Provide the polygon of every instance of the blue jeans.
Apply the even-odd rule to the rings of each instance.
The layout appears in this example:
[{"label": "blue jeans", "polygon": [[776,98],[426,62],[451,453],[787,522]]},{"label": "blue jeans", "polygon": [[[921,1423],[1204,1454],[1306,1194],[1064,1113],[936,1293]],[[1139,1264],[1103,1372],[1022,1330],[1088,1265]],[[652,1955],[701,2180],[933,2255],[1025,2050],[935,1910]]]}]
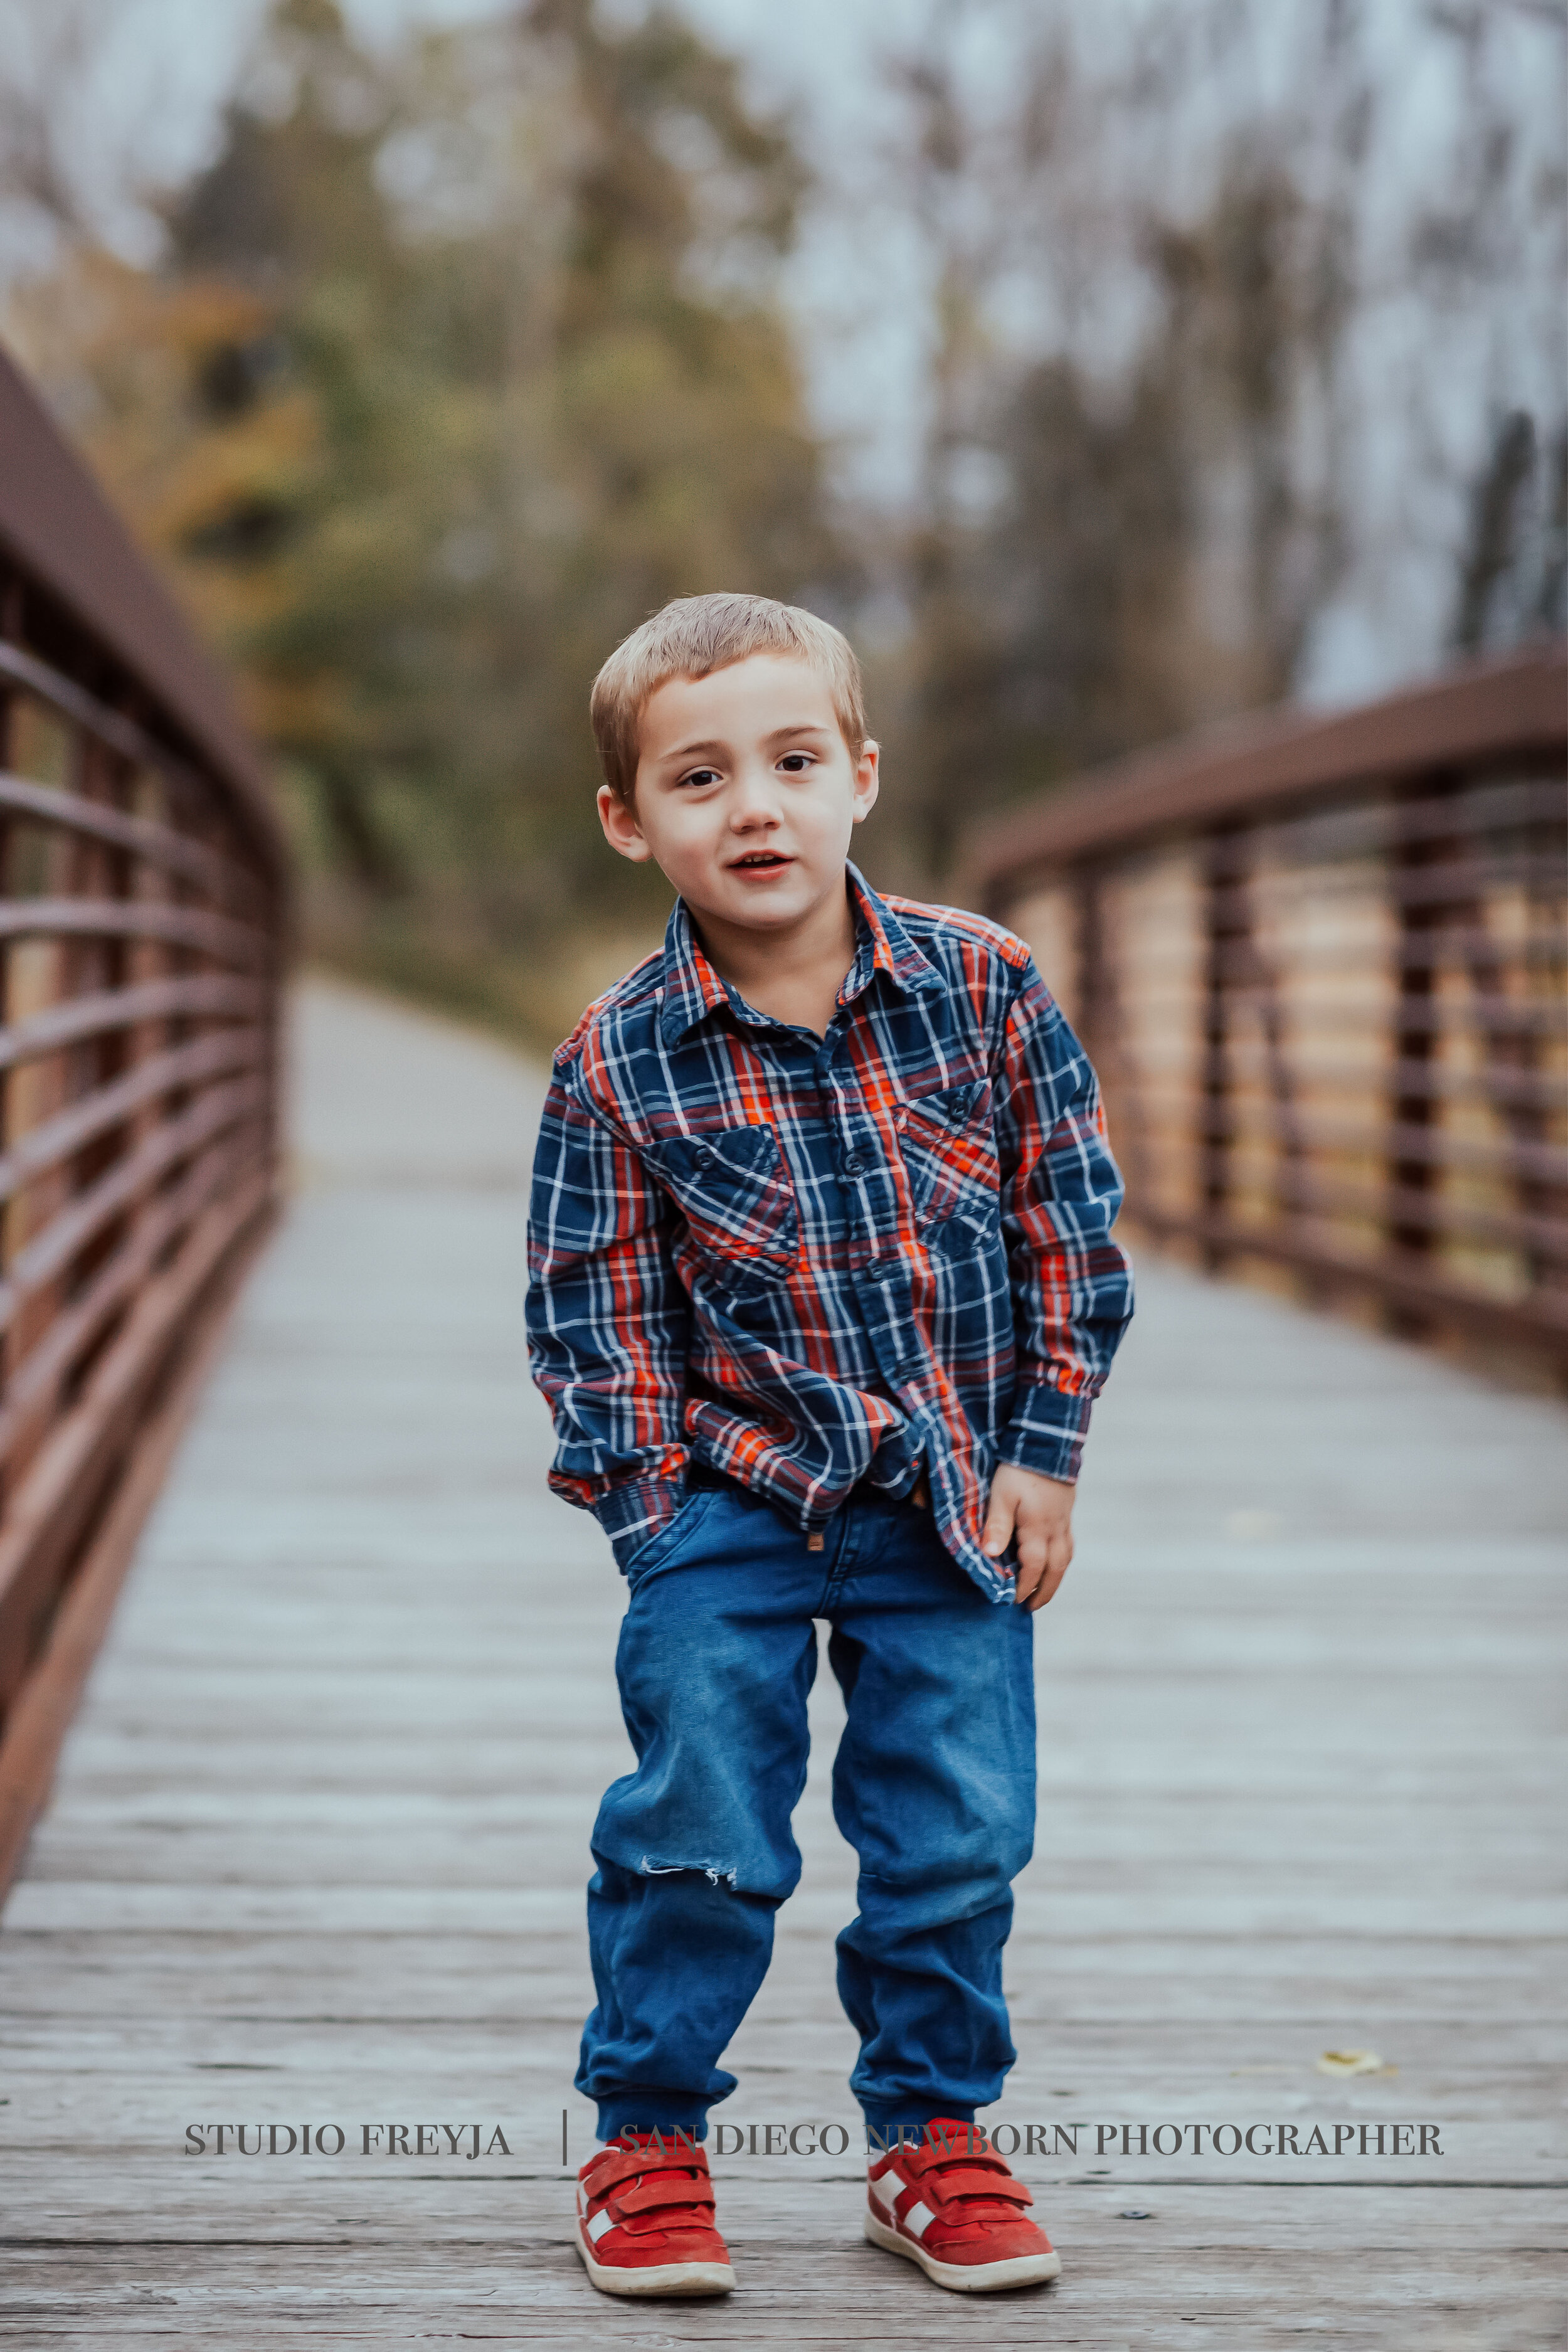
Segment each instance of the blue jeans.
[{"label": "blue jeans", "polygon": [[859,1855],[858,1916],[837,1938],[838,1994],[862,2043],[850,2084],[879,2133],[946,2116],[964,2121],[996,2096],[1014,2057],[1001,1982],[1001,1955],[1013,1915],[1010,1882],[1030,1858],[1036,1801],[1032,1616],[1020,1606],[989,1602],[942,1549],[927,1513],[910,1502],[851,1500],[830,1522],[819,1554],[765,1503],[729,1488],[699,1490],[629,1565],[630,1596],[617,1650],[618,1688],[638,1767],[606,1791],[595,1827],[587,1920],[597,2003],[584,2028],[576,2088],[597,2103],[602,2137],[631,2126],[703,2133],[707,2108],[736,2086],[717,2063],[760,1987],[772,1950],[774,1913],[800,1878],[790,1819],[805,1782],[817,1617],[832,1626],[828,1655],[848,1712],[832,1774],[835,1819]]}]

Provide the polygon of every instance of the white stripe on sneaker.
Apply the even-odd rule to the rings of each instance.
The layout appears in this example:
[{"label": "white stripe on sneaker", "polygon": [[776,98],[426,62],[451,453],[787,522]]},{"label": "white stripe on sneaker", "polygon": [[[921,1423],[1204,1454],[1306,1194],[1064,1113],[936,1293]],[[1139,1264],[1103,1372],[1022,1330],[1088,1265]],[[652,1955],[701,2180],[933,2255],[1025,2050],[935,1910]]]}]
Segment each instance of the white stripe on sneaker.
[{"label": "white stripe on sneaker", "polygon": [[903,2224],[916,2239],[921,2239],[934,2218],[933,2212],[921,2202],[917,2202],[902,2217]]},{"label": "white stripe on sneaker", "polygon": [[898,2179],[896,2173],[890,2172],[882,2178],[868,2178],[868,2187],[872,2196],[887,2214],[891,2215],[896,2199],[904,2186]]},{"label": "white stripe on sneaker", "polygon": [[586,2223],[586,2231],[590,2240],[596,2243],[600,2238],[615,2226],[611,2211],[606,2207]]}]

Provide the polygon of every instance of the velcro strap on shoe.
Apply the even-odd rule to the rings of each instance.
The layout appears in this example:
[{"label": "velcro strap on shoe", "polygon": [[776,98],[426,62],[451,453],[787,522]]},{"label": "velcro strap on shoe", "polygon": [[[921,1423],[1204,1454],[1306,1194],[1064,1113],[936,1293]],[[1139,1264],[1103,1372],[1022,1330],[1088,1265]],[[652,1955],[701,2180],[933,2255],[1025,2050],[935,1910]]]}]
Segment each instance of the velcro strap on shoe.
[{"label": "velcro strap on shoe", "polygon": [[899,2169],[910,2178],[921,2178],[942,2168],[962,2163],[965,2168],[986,2168],[1011,2179],[1005,2160],[985,2148],[970,2149],[960,2127],[954,2129],[949,2141],[906,2146],[900,2153]]},{"label": "velcro strap on shoe", "polygon": [[596,2161],[583,2179],[584,2189],[592,2200],[603,2196],[618,2182],[675,2165],[684,2172],[694,2171],[708,2177],[707,2152],[700,2147],[677,2147],[672,2139],[668,2139],[662,2155],[658,2148],[616,2148]]},{"label": "velcro strap on shoe", "polygon": [[1012,2176],[1004,2167],[994,2169],[963,2164],[924,2179],[919,2186],[926,2201],[940,2210],[955,2201],[975,2198],[999,2199],[1022,2207],[1034,2202],[1029,2189]]},{"label": "velcro strap on shoe", "polygon": [[684,2206],[714,2208],[715,2200],[711,2182],[677,2172],[658,2170],[609,2201],[617,2217],[657,2208]]}]

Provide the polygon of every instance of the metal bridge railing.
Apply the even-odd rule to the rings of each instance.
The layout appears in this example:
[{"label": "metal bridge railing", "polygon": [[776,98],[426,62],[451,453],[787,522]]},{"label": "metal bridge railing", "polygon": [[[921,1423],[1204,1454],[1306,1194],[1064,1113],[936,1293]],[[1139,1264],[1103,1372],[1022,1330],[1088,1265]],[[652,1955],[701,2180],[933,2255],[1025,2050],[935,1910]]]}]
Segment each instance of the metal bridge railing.
[{"label": "metal bridge railing", "polygon": [[195,1360],[268,1216],[278,1180],[279,1007],[287,899],[287,859],[250,752],[204,658],[105,503],[13,369],[0,359],[0,1887],[15,1869],[134,1537],[178,1431]]},{"label": "metal bridge railing", "polygon": [[1152,1236],[1193,1246],[1211,1267],[1229,1263],[1291,1269],[1313,1290],[1374,1297],[1400,1328],[1446,1328],[1568,1368],[1568,673],[1561,646],[1545,646],[1350,713],[1253,721],[1121,763],[994,824],[972,838],[963,895],[1026,936],[1101,1069],[1111,1139],[1127,1174],[1129,1215]]}]

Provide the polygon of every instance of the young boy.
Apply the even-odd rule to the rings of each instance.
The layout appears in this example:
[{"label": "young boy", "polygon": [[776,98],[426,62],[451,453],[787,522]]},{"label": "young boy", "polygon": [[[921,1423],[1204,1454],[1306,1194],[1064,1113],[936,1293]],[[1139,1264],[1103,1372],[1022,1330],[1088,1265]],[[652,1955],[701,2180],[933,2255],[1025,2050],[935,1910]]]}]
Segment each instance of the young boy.
[{"label": "young boy", "polygon": [[834,1769],[835,1818],[860,1856],[859,1916],[837,1938],[837,1990],[862,2042],[853,2078],[873,2149],[865,2232],[949,2288],[982,2292],[1054,2277],[1060,2263],[1006,2165],[966,2130],[1014,2062],[1000,1976],[1015,1876],[1030,1858],[1036,1792],[1031,1614],[1054,1595],[1071,1559],[1070,1508],[1089,1411],[1131,1312],[1130,1267],[1110,1234],[1121,1195],[1089,1065],[1016,937],[968,913],[877,897],[846,856],[879,792],[879,747],[867,737],[857,661],[841,634],[806,612],[753,596],[678,599],[633,634],[604,665],[592,696],[604,833],[624,857],[655,861],[679,894],[662,948],[594,1003],[558,1053],[535,1165],[529,1307],[532,1367],[556,1420],[555,1491],[596,1513],[629,1585],[616,1675],[637,1769],[610,1786],[596,1821],[587,1917],[596,1993],[575,2084],[597,2104],[601,2147],[579,2176],[577,2247],[595,2286],[627,2296],[723,2292],[734,2284],[701,2142],[708,2107],[735,2086],[718,2063],[763,1979],[776,1911],[800,1875],[789,1822],[804,1786],[818,1618],[848,1715]]}]

